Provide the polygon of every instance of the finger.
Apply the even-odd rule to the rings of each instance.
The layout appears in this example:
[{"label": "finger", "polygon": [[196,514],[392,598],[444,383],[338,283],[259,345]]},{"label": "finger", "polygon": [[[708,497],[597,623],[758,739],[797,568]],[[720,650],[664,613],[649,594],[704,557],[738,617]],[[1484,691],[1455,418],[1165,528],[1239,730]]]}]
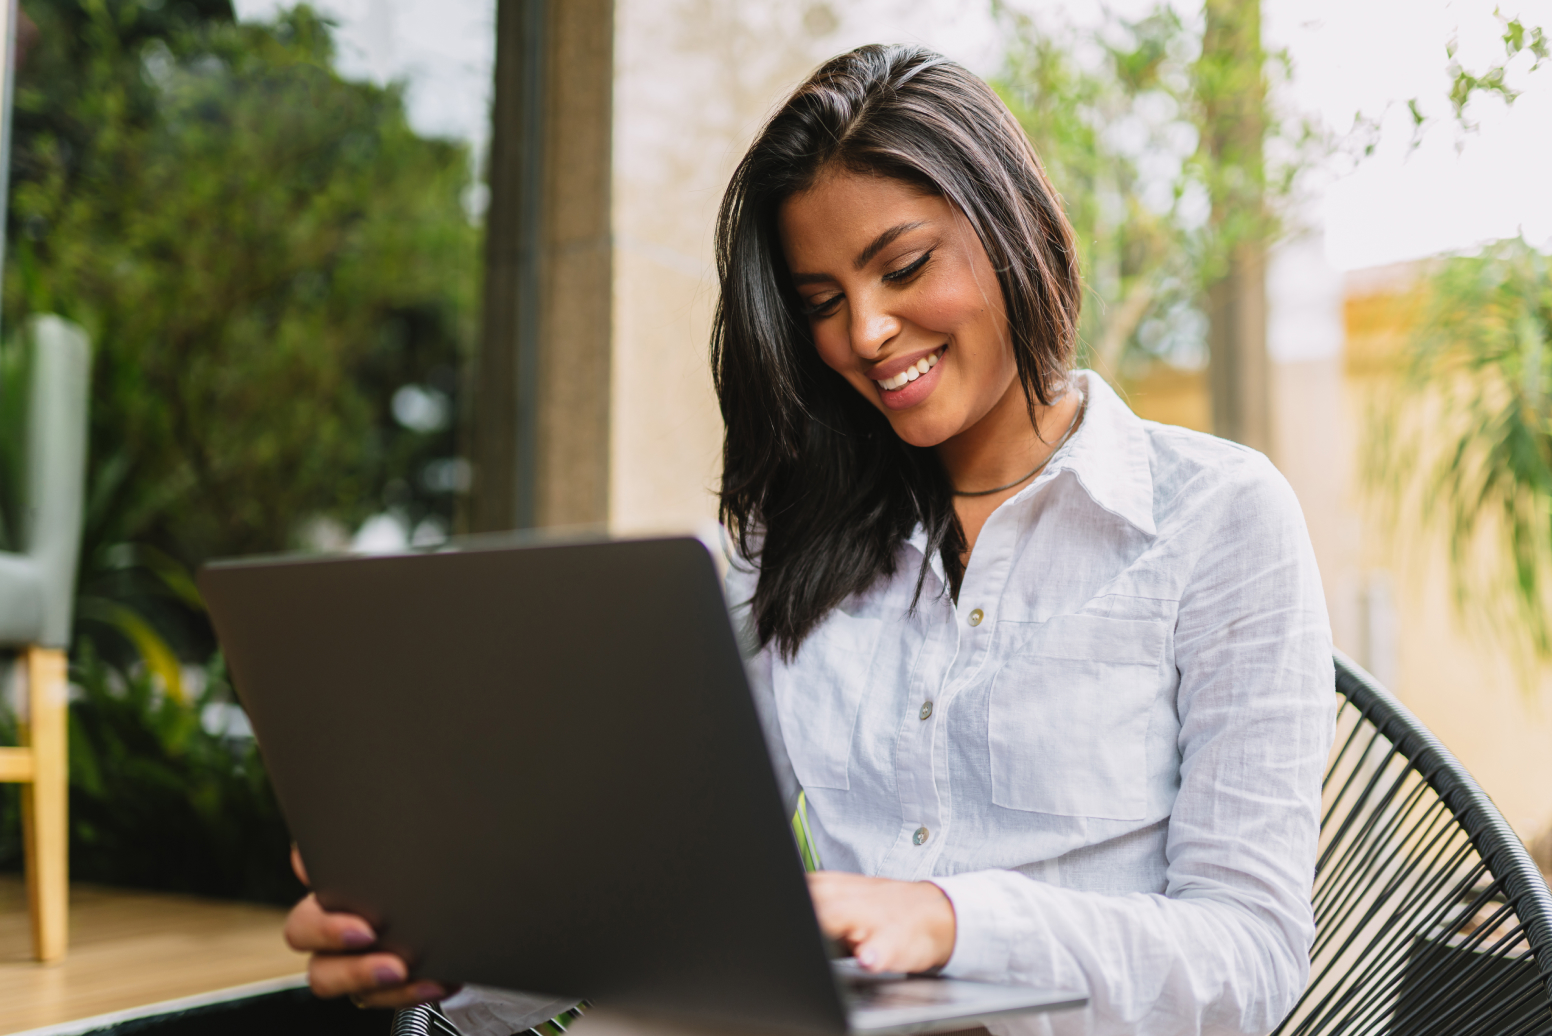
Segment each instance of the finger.
[{"label": "finger", "polygon": [[859,965],[866,970],[875,972],[882,971],[909,970],[896,966],[897,953],[889,938],[881,933],[875,934],[853,947],[853,955]]},{"label": "finger", "polygon": [[291,866],[299,881],[305,886],[310,888],[310,883],[303,860],[297,845],[293,841],[290,851]]},{"label": "finger", "polygon": [[408,976],[408,969],[404,961],[396,955],[386,953],[340,955],[314,954],[310,960],[308,970],[309,986],[318,997],[329,998],[345,995],[366,995],[393,990],[404,985]]},{"label": "finger", "polygon": [[293,949],[302,952],[348,952],[364,950],[375,942],[375,932],[365,920],[353,914],[324,911],[315,894],[309,894],[294,907],[287,918],[284,933],[287,944]]},{"label": "finger", "polygon": [[823,872],[808,874],[811,897],[822,932],[831,939],[852,940],[864,938],[868,934],[857,929],[864,913],[858,910],[857,883],[847,880],[856,876]]}]

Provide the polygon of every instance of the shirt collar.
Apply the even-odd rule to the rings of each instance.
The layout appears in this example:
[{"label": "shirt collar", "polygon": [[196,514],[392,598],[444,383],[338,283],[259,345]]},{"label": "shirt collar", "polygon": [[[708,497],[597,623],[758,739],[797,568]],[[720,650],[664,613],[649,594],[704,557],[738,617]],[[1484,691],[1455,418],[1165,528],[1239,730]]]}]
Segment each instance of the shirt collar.
[{"label": "shirt collar", "polygon": [[1158,534],[1153,512],[1154,499],[1148,436],[1142,422],[1099,375],[1086,369],[1074,372],[1073,381],[1088,400],[1082,423],[1068,444],[1053,460],[1048,472],[1071,471],[1094,502],[1150,537]]},{"label": "shirt collar", "polygon": [[[1043,475],[1007,502],[1016,507],[1025,503],[1060,471],[1071,471],[1085,491],[1097,505],[1123,519],[1149,537],[1158,534],[1153,514],[1153,489],[1147,436],[1142,422],[1099,375],[1089,370],[1080,370],[1073,373],[1073,383],[1087,398],[1083,421],[1068,443],[1055,455]],[[906,542],[925,556],[928,534],[919,522]],[[935,553],[932,560],[935,574],[942,578]]]}]

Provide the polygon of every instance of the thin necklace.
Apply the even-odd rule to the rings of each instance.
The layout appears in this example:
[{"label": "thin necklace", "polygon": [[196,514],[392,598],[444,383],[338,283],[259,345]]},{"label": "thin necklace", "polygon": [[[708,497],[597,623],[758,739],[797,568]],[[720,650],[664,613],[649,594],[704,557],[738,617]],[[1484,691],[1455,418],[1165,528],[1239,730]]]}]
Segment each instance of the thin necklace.
[{"label": "thin necklace", "polygon": [[1081,402],[1066,430],[1049,455],[1027,474],[1013,481],[994,488],[978,491],[963,491],[954,489],[953,496],[976,497],[995,494],[1017,486],[1038,475],[1067,442],[1086,409],[1086,396],[1081,396]]}]

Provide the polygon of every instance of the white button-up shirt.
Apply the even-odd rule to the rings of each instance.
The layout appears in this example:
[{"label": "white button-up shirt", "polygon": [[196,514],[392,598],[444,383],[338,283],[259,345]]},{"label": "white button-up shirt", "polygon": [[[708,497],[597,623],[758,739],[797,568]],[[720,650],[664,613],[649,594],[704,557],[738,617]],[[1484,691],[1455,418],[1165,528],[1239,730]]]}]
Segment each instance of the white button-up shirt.
[{"label": "white button-up shirt", "polygon": [[[938,557],[915,610],[910,606],[926,539],[921,532],[900,548],[896,575],[843,603],[808,636],[789,665],[769,645],[748,663],[776,767],[791,801],[802,788],[817,849],[826,868],[938,884],[953,902],[958,933],[947,975],[1085,990],[1089,1008],[991,1024],[993,1032],[1128,1034],[1266,1033],[1290,1010],[1307,981],[1322,768],[1330,748],[1335,703],[1330,633],[1320,581],[1298,502],[1286,482],[1261,454],[1216,438],[1138,419],[1096,374],[1074,375],[1088,401],[1083,423],[1036,480],[995,510],[979,534],[956,604],[947,594]],[[736,563],[727,583],[736,616],[745,615],[757,574]]]}]

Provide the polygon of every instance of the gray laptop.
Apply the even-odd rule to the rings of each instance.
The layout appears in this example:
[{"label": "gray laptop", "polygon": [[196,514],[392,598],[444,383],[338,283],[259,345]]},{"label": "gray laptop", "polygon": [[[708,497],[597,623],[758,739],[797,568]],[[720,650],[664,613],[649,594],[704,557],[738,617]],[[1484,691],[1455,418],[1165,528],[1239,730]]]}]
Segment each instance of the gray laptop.
[{"label": "gray laptop", "polygon": [[590,999],[597,1004],[739,1027],[834,1033],[898,1033],[964,1028],[997,1016],[1083,1005],[1084,996],[1069,991],[923,977],[867,975],[833,956],[819,932],[711,558],[700,542],[687,538],[501,547],[382,557],[235,561],[207,566],[198,577],[240,698],[252,722],[279,800],[324,906],[365,915],[417,976]]}]

